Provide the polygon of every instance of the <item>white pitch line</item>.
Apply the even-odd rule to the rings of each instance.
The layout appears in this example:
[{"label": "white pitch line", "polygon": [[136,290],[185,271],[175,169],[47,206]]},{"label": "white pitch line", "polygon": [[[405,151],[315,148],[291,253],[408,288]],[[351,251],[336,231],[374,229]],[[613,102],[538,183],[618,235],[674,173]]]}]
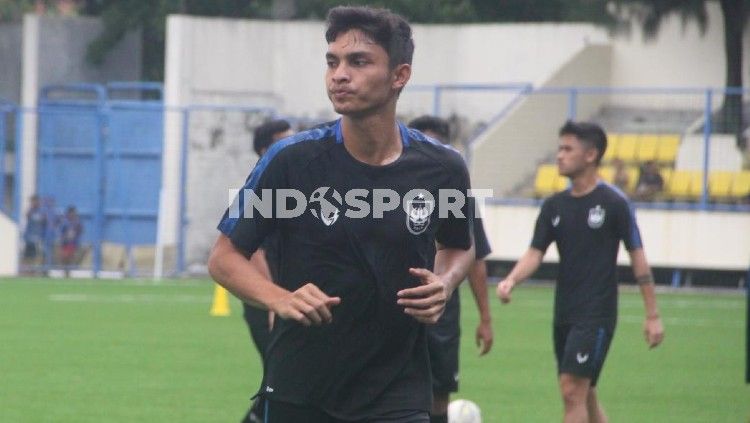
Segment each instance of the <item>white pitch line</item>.
[{"label": "white pitch line", "polygon": [[49,301],[60,302],[67,302],[108,303],[191,303],[210,304],[211,300],[211,296],[201,295],[164,295],[142,294],[129,294],[109,295],[87,294],[53,294],[49,296]]},{"label": "white pitch line", "polygon": [[[724,310],[733,309],[743,309],[747,306],[744,297],[736,300],[720,299],[678,299],[661,296],[657,296],[657,301],[660,306],[666,308],[693,309],[719,309]],[[643,307],[643,302],[639,299],[621,299],[620,305],[628,308],[633,307]]]},{"label": "white pitch line", "polygon": [[[661,308],[694,309],[745,310],[746,304],[744,298],[735,300],[721,299],[675,299],[663,296],[657,296],[657,302]],[[518,304],[522,304],[523,306],[538,307],[553,307],[553,299],[548,300],[538,300],[540,299],[529,300],[521,299],[517,300]],[[620,309],[642,308],[643,304],[641,299],[633,298],[622,298],[618,301]]]},{"label": "white pitch line", "polygon": [[[669,317],[664,317],[663,320],[666,327],[673,326],[680,326],[699,327],[714,328],[718,327],[729,328],[745,328],[745,321],[720,320],[693,318]],[[618,322],[632,324],[630,323],[642,324],[644,320],[644,316],[628,315],[622,315],[618,316]]]}]

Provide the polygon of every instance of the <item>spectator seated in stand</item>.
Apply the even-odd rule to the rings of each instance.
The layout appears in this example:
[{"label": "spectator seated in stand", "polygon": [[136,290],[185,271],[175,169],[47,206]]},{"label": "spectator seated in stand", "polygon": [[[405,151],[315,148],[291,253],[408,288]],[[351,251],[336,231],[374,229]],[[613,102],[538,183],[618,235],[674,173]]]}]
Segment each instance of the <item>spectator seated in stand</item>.
[{"label": "spectator seated in stand", "polygon": [[613,180],[612,183],[624,192],[629,192],[629,181],[630,183],[629,175],[625,166],[624,162],[620,159],[613,159],[612,163],[614,170]]},{"label": "spectator seated in stand", "polygon": [[664,180],[659,171],[658,167],[654,161],[648,161],[642,168],[636,187],[635,198],[640,201],[653,201],[664,189]]}]

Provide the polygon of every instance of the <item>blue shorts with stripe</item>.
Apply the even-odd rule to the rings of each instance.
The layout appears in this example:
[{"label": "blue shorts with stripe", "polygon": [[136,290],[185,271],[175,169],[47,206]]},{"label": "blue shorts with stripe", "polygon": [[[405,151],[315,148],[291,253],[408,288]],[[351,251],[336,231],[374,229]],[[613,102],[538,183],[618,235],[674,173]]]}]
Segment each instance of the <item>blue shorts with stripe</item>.
[{"label": "blue shorts with stripe", "polygon": [[615,324],[599,322],[582,322],[567,324],[555,324],[553,332],[555,356],[557,360],[558,374],[565,373],[591,379],[591,386],[596,386],[601,371],[614,334]]}]

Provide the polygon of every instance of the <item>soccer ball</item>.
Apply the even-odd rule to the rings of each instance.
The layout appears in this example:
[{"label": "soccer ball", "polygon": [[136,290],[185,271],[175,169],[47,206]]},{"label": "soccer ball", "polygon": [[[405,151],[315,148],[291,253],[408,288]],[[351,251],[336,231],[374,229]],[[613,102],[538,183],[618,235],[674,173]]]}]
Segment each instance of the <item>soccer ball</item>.
[{"label": "soccer ball", "polygon": [[481,412],[477,404],[469,400],[461,399],[456,399],[458,400],[451,401],[448,407],[448,423],[481,423]]}]

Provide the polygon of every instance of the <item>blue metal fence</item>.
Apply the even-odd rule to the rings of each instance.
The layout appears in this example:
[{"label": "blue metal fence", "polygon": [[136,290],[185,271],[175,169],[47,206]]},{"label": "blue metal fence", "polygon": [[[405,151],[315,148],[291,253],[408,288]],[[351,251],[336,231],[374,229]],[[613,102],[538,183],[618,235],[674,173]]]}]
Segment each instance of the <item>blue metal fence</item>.
[{"label": "blue metal fence", "polygon": [[[104,125],[103,109],[106,96],[104,88],[93,83],[63,86],[49,86],[42,89],[38,105],[38,124],[36,193],[47,202],[46,207],[54,211],[55,215],[62,215],[60,207],[75,206],[81,219],[84,230],[81,242],[92,247],[94,272],[99,272],[101,261],[102,221],[105,186],[102,157]],[[52,266],[54,254],[54,232],[47,236],[45,260],[46,267]]]},{"label": "blue metal fence", "polygon": [[[405,89],[409,92],[427,92],[431,94],[432,98],[432,114],[436,116],[444,116],[445,108],[443,101],[444,94],[451,92],[456,92],[467,93],[471,92],[494,93],[510,93],[516,95],[525,94],[533,91],[533,86],[531,83],[523,82],[521,83],[491,84],[423,84],[407,85]],[[497,111],[493,114],[497,117],[501,116],[505,111],[507,107],[515,103],[515,99],[503,107],[496,107]]]},{"label": "blue metal fence", "polygon": [[[79,213],[84,229],[82,243],[91,247],[93,272],[98,274],[102,265],[102,242],[111,242],[125,245],[129,257],[132,245],[154,243],[156,238],[161,172],[164,109],[161,98],[161,86],[157,84],[119,83],[106,86],[94,84],[81,84],[44,87],[40,94],[38,110],[37,177],[37,195],[55,203],[47,205],[59,215],[62,207],[75,206]],[[46,269],[52,266],[54,234],[50,234],[46,249]],[[145,93],[155,93],[155,99],[142,99]],[[117,98],[124,93],[131,96],[124,99]]]},{"label": "blue metal fence", "polygon": [[[104,239],[125,245],[127,258],[131,256],[132,246],[142,244],[153,245],[156,241],[157,224],[159,208],[159,192],[161,187],[163,139],[164,130],[163,119],[162,89],[160,84],[128,84],[121,83],[107,85],[107,99],[105,113],[107,132],[106,146],[104,150],[103,164],[106,183],[104,202]],[[142,99],[118,99],[117,94],[134,94]]]},{"label": "blue metal fence", "polygon": [[[37,194],[54,200],[54,204],[49,204],[57,213],[67,205],[75,205],[81,214],[85,228],[83,241],[92,247],[92,270],[98,272],[102,265],[102,242],[122,244],[129,251],[133,245],[155,245],[161,183],[165,112],[180,114],[182,129],[180,175],[179,217],[176,252],[176,273],[185,271],[186,227],[191,223],[186,219],[189,132],[192,113],[206,111],[259,112],[275,117],[276,111],[268,108],[206,105],[195,105],[183,108],[167,107],[162,103],[162,85],[150,83],[115,83],[106,85],[83,84],[45,87],[40,94],[38,110],[25,110],[9,103],[0,102],[0,153],[7,149],[11,136],[16,140],[15,188],[12,213],[18,222],[21,216],[21,170],[23,115],[30,113],[38,113]],[[705,123],[700,129],[704,137],[703,174],[703,193],[699,202],[642,203],[638,207],[746,211],[750,210],[747,206],[711,203],[707,189],[711,135],[713,131],[714,105],[717,95],[750,95],[750,89],[742,88],[630,88],[588,87],[534,88],[529,84],[500,84],[478,85],[439,84],[428,86],[414,86],[409,89],[432,94],[432,113],[444,116],[449,105],[444,99],[445,92],[501,92],[507,95],[499,102],[492,105],[496,110],[488,126],[509,116],[522,101],[534,95],[550,95],[565,96],[565,117],[582,119],[581,100],[590,95],[627,95],[700,96]],[[536,200],[506,198],[493,201],[505,204],[527,204]],[[47,248],[53,248],[54,234],[49,234]],[[4,160],[0,160],[0,175],[5,176]],[[0,198],[4,198],[5,180],[0,186]],[[51,266],[52,254],[48,254],[46,266]]]}]

